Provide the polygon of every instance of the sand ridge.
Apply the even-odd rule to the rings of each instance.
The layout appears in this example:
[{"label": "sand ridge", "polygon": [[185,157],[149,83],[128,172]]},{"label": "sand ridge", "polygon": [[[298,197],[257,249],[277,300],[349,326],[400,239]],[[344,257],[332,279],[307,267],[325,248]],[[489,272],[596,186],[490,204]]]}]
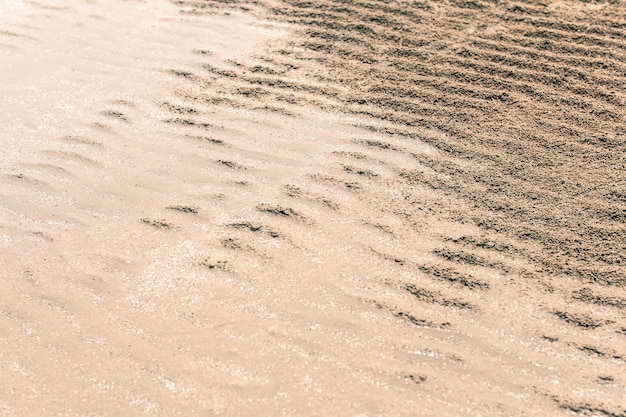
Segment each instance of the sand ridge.
[{"label": "sand ridge", "polygon": [[[18,91],[25,78],[17,66],[4,98],[29,97],[22,110],[16,105],[0,140],[15,150],[3,160],[0,194],[1,269],[6,289],[0,297],[0,415],[565,415],[569,414],[624,416],[624,302],[620,217],[620,92],[610,99],[603,89],[619,87],[620,47],[619,4],[600,6],[424,2],[238,2],[178,1],[153,5],[115,0],[81,4],[49,0],[19,3],[29,11],[18,26],[7,18],[3,54],[27,65],[36,54],[25,53],[68,20],[102,32],[69,48],[52,38],[42,59],[50,65],[64,53],[85,66],[74,96],[61,95],[71,87],[51,88],[68,73],[29,81],[49,94],[39,97]],[[142,20],[131,48],[121,51],[106,42],[116,16],[127,16],[126,30]],[[88,79],[102,67],[90,57],[81,61],[84,48],[107,51],[101,60],[110,70],[90,85]],[[593,128],[602,123],[604,136],[579,144],[580,130]],[[28,113],[34,104],[45,110],[52,103],[63,103],[67,112]],[[612,216],[588,217],[591,210],[603,210]],[[120,73],[135,74],[127,83],[118,79]],[[542,43],[547,32],[559,42]]]}]

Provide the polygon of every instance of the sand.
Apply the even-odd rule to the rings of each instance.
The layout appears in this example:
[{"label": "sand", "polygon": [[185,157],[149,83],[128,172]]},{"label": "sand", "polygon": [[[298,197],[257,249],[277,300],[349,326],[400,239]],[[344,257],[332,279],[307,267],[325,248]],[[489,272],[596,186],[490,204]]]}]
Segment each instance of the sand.
[{"label": "sand", "polygon": [[623,77],[626,66],[626,11],[622,3],[404,2],[261,1],[17,0],[0,3],[0,232],[0,416],[313,416],[467,416],[562,415],[626,416],[626,162]]}]

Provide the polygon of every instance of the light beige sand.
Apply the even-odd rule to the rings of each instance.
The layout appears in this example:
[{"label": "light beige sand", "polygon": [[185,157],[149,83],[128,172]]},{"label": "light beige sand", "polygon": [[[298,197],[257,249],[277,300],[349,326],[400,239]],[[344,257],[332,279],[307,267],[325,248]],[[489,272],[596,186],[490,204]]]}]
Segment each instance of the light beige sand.
[{"label": "light beige sand", "polygon": [[[625,285],[592,283],[572,274],[553,274],[539,256],[550,244],[483,227],[487,210],[450,185],[457,181],[472,189],[466,173],[483,162],[449,154],[440,144],[454,139],[454,134],[427,122],[407,127],[375,110],[353,111],[355,86],[335,80],[350,67],[330,71],[303,46],[303,22],[273,16],[271,3],[223,5],[207,2],[41,0],[0,2],[0,72],[5,78],[0,88],[0,280],[0,416],[244,416],[349,415],[353,416],[626,415]],[[372,101],[371,85],[362,85],[363,95]],[[279,7],[307,7],[286,2]]]}]

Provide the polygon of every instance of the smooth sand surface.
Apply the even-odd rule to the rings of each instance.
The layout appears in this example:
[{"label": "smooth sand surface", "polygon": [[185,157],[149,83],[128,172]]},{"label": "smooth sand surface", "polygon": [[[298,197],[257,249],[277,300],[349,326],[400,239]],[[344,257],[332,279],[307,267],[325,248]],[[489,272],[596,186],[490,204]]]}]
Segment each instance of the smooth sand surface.
[{"label": "smooth sand surface", "polygon": [[0,280],[0,416],[460,416],[626,415],[626,223],[623,71],[626,67],[624,6],[617,3],[364,2],[64,0],[0,1]]}]

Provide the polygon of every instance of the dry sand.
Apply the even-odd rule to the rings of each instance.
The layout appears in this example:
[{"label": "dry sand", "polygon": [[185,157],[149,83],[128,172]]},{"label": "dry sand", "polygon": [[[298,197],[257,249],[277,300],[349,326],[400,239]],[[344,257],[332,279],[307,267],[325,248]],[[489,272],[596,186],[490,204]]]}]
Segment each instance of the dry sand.
[{"label": "dry sand", "polygon": [[280,1],[0,0],[0,280],[0,416],[308,416],[486,416],[565,415],[626,416],[626,138],[625,134],[626,6],[619,2],[358,1]]}]

